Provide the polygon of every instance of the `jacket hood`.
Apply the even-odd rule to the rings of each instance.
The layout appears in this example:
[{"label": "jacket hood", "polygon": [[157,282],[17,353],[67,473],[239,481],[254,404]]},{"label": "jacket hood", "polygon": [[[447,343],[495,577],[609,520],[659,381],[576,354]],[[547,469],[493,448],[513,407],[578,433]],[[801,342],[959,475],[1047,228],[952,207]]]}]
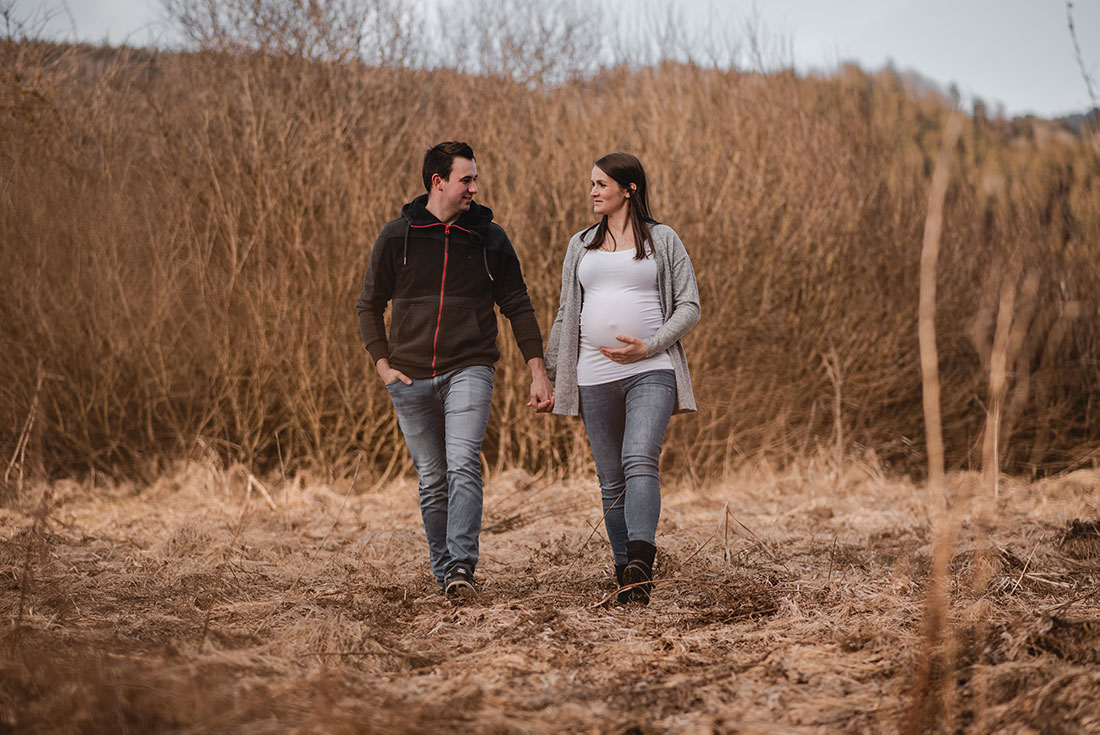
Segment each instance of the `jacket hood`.
[{"label": "jacket hood", "polygon": [[[479,242],[485,238],[489,226],[493,219],[493,212],[489,207],[472,202],[469,209],[461,214],[454,225],[474,234]],[[442,224],[438,218],[427,209],[428,194],[421,194],[403,206],[401,212],[402,216],[411,226],[422,227]]]}]

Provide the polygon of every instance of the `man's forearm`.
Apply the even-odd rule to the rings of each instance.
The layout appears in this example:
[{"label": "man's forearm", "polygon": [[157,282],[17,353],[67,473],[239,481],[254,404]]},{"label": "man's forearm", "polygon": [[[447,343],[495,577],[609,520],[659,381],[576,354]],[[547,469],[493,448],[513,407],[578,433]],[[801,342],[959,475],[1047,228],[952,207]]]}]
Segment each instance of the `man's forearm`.
[{"label": "man's forearm", "polygon": [[547,377],[545,362],[542,357],[536,357],[528,360],[527,364],[530,370],[532,379],[543,377],[543,378]]}]

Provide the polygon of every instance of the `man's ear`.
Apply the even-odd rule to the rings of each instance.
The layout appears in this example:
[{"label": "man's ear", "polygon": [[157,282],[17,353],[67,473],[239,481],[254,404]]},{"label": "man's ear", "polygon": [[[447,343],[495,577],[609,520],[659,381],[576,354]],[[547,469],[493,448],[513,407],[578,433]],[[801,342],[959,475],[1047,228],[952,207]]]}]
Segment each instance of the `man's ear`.
[{"label": "man's ear", "polygon": [[431,181],[432,187],[434,189],[442,189],[442,184],[446,181],[437,173],[433,173]]}]

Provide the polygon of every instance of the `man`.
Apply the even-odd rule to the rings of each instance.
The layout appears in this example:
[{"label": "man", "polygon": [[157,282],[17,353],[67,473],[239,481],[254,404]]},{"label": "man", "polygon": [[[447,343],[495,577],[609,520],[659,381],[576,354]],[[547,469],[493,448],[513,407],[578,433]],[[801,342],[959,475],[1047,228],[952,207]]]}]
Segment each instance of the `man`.
[{"label": "man", "polygon": [[[488,421],[493,382],[493,365],[499,357],[494,302],[510,321],[513,334],[531,373],[530,408],[545,412],[552,404],[552,391],[544,366],[541,334],[514,249],[503,229],[492,221],[492,210],[474,203],[478,174],[473,151],[467,143],[452,141],[433,146],[424,156],[422,175],[427,192],[402,207],[401,217],[384,226],[373,248],[357,307],[363,341],[388,391],[419,479],[419,497],[432,571],[444,592],[451,598],[472,598],[482,512],[482,481],[480,451]],[[387,338],[382,314],[392,301],[391,331]]]}]

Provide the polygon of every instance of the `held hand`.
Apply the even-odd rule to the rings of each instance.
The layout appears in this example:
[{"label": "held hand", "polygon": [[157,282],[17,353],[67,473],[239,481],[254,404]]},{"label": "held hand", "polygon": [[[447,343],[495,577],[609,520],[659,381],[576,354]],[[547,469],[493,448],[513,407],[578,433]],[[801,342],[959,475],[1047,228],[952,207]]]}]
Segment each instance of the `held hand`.
[{"label": "held hand", "polygon": [[388,385],[399,380],[407,385],[412,385],[412,379],[397,369],[390,367],[387,359],[384,358],[377,361],[376,366],[377,371],[384,384]]},{"label": "held hand", "polygon": [[617,340],[624,343],[624,347],[619,348],[601,347],[600,352],[606,357],[617,363],[624,364],[633,363],[646,357],[646,350],[644,341],[630,336],[622,335],[616,335]]},{"label": "held hand", "polygon": [[554,405],[554,391],[548,379],[542,358],[533,358],[528,362],[532,378],[529,401],[525,404],[538,413],[551,411]]},{"label": "held hand", "polygon": [[537,394],[533,385],[530,399],[526,405],[531,408],[537,413],[546,413],[552,411],[555,401],[555,395],[553,389],[549,388],[548,392],[544,394]]}]

